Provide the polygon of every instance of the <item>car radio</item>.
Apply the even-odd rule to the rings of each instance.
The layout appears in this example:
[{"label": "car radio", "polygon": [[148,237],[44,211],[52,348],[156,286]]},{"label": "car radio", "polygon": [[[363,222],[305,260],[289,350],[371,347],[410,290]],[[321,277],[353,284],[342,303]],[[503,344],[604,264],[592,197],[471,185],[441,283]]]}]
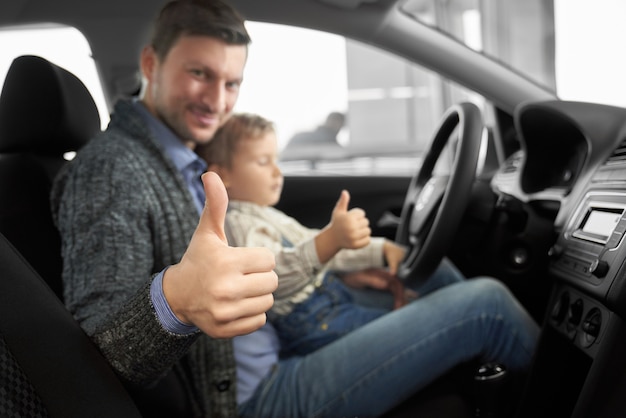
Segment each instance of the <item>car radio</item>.
[{"label": "car radio", "polygon": [[626,231],[626,193],[618,192],[588,192],[567,224],[565,229],[552,250],[553,260],[551,264],[551,272],[562,279],[583,289],[603,301],[608,298],[612,283],[622,265],[623,261],[626,257],[626,245],[622,244],[624,235]]}]

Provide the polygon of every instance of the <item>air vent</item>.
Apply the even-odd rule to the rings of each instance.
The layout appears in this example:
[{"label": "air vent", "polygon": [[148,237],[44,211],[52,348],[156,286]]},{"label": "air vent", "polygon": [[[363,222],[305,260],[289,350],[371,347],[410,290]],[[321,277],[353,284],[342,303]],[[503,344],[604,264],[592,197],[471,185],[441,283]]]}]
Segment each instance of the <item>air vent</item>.
[{"label": "air vent", "polygon": [[626,139],[624,139],[608,158],[605,165],[622,164],[626,162]]}]

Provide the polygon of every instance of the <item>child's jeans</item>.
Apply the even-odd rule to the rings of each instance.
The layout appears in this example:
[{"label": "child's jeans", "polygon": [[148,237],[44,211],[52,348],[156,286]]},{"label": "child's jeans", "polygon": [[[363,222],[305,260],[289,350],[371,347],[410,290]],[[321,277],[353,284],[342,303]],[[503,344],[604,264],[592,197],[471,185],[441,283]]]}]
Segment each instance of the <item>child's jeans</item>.
[{"label": "child's jeans", "polygon": [[355,303],[351,294],[336,274],[329,272],[325,277],[321,285],[313,292],[309,298],[296,305],[294,309],[289,315],[277,317],[270,316],[270,320],[276,329],[281,345],[281,356],[304,355],[324,346],[369,322],[383,315],[389,311],[385,309],[365,307]]}]

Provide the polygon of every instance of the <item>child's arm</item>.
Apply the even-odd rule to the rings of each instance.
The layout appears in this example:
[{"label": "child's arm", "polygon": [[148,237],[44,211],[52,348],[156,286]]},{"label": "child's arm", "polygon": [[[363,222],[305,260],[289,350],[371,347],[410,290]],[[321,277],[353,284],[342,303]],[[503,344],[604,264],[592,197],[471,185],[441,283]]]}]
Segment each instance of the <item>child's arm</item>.
[{"label": "child's arm", "polygon": [[363,210],[359,208],[348,209],[350,197],[349,193],[345,190],[343,190],[337,203],[333,210],[330,223],[324,228],[319,233],[315,238],[315,244],[319,260],[323,265],[333,257],[342,249],[356,249],[361,248],[369,244],[371,233],[369,222]]}]

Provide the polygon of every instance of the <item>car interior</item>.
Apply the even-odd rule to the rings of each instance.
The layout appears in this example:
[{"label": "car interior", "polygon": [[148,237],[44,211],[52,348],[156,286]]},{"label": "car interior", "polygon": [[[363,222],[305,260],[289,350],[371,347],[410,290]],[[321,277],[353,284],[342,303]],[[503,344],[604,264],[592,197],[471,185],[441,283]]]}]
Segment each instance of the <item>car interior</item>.
[{"label": "car interior", "polygon": [[[449,257],[468,277],[492,275],[508,286],[541,327],[540,341],[515,417],[624,417],[626,385],[626,283],[624,276],[626,217],[626,108],[606,104],[561,100],[555,94],[427,25],[415,25],[400,0],[232,0],[232,4],[249,20],[280,23],[340,34],[410,59],[482,94],[489,102],[482,108],[465,101],[452,105],[437,122],[422,164],[413,168],[413,175],[338,175],[286,176],[283,197],[277,207],[309,227],[323,227],[341,189],[351,190],[351,204],[365,209],[375,235],[387,237],[409,246],[416,254],[402,265],[410,272],[426,275],[442,257]],[[0,361],[0,415],[17,416],[96,417],[185,416],[184,396],[173,375],[149,392],[124,385],[63,305],[61,243],[50,213],[49,194],[54,177],[67,161],[67,153],[77,152],[102,125],[92,94],[75,74],[40,56],[25,54],[12,61],[0,94],[0,261],[4,267],[0,283]],[[93,2],[27,0],[0,3],[0,27],[54,23],[78,27],[89,40],[109,106],[118,98],[136,95],[140,87],[136,61],[152,18],[164,1],[125,1]],[[487,384],[476,384],[478,370],[459,368],[384,416],[388,417],[474,417],[477,399],[490,405],[499,403],[503,381],[486,379]],[[412,218],[420,195],[433,185],[435,198],[419,222]],[[434,167],[451,152],[450,169],[441,177]]]},{"label": "car interior", "polygon": [[[121,383],[96,348],[62,304],[60,240],[49,210],[48,198],[54,177],[67,161],[63,157],[65,153],[79,150],[99,128],[99,116],[91,95],[81,81],[68,71],[40,57],[34,56],[20,56],[12,62],[0,100],[0,178],[0,202],[0,254],[6,275],[2,282],[2,307],[5,319],[19,317],[21,321],[3,321],[0,331],[3,370],[2,387],[12,389],[2,400],[18,404],[18,415],[75,417],[84,416],[188,416],[172,393],[181,390],[174,376],[169,376],[154,390],[140,392]],[[454,393],[452,382],[441,381],[419,396],[390,413],[390,417],[410,416],[419,411],[428,415],[466,416],[469,412],[466,400]],[[41,124],[27,124],[33,110],[47,116]]]}]

